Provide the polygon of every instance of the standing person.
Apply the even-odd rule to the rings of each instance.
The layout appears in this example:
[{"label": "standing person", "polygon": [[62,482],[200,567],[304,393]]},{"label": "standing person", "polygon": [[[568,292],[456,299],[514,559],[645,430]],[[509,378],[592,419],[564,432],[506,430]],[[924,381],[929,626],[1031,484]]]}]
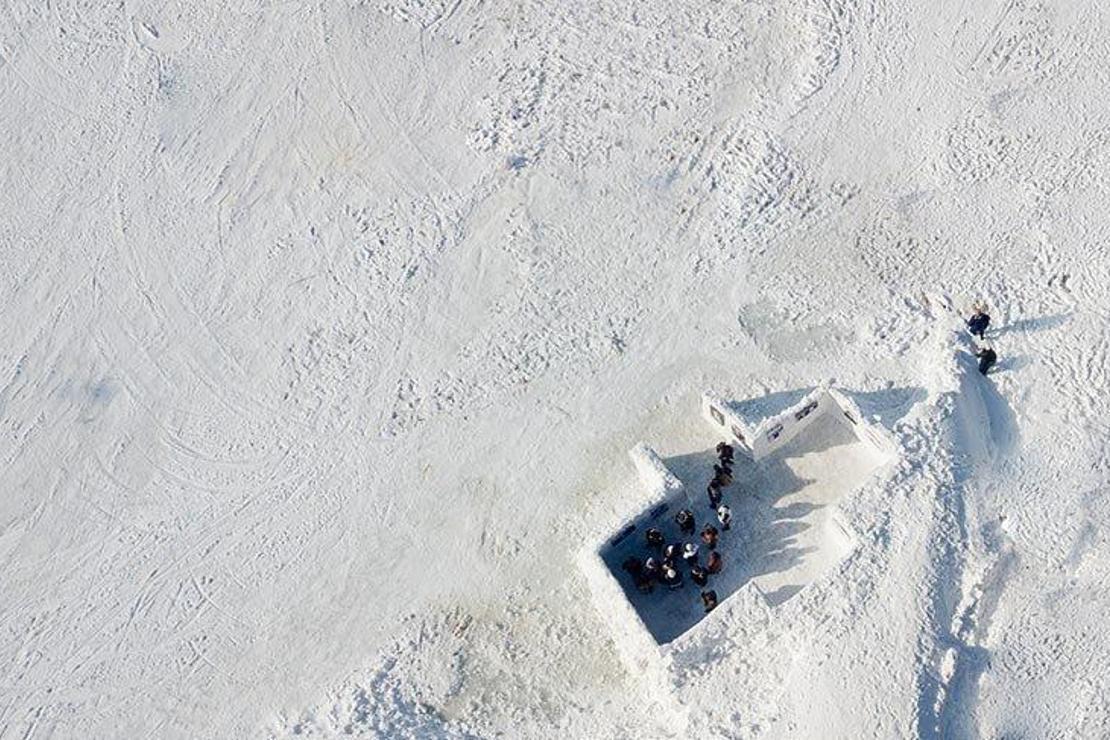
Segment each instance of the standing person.
[{"label": "standing person", "polygon": [[674,563],[681,556],[683,549],[681,545],[677,543],[673,543],[666,546],[663,553],[664,562]]},{"label": "standing person", "polygon": [[717,528],[709,524],[708,524],[701,530],[701,538],[704,545],[711,550],[715,550],[718,543],[719,535]]},{"label": "standing person", "polygon": [[683,509],[676,514],[675,521],[678,525],[681,531],[686,534],[692,534],[695,529],[695,522],[693,514],[689,509]]},{"label": "standing person", "polygon": [[718,551],[712,551],[709,556],[706,566],[706,569],[709,574],[717,574],[723,569],[723,558]]},{"label": "standing person", "polygon": [[726,504],[721,504],[717,509],[717,516],[723,530],[729,530],[732,517],[730,508]]},{"label": "standing person", "polygon": [[654,557],[648,557],[644,563],[641,573],[646,579],[651,580],[659,579],[661,575],[659,563],[657,561]]},{"label": "standing person", "polygon": [[731,466],[733,459],[734,450],[732,446],[723,441],[716,444],[716,451],[718,454],[720,461],[724,464]]},{"label": "standing person", "polygon": [[715,510],[721,505],[723,494],[720,487],[716,481],[712,481],[707,487],[707,493],[711,507]]},{"label": "standing person", "polygon": [[622,566],[632,577],[636,587],[641,593],[651,593],[653,586],[653,577],[645,572],[644,564],[638,558],[630,557],[624,561]]},{"label": "standing person", "polygon": [[997,361],[997,355],[994,350],[989,347],[979,348],[975,355],[979,359],[978,368],[980,373],[985,376]]},{"label": "standing person", "polygon": [[705,612],[708,613],[712,611],[718,604],[718,598],[716,593],[714,590],[702,591],[701,596]]},{"label": "standing person", "polygon": [[698,556],[698,547],[696,543],[689,542],[684,545],[682,555],[684,562],[688,565],[696,565]]},{"label": "standing person", "polygon": [[674,566],[665,564],[663,565],[661,578],[662,582],[672,590],[680,588],[683,586],[682,574]]},{"label": "standing person", "polygon": [[646,531],[645,535],[648,546],[652,548],[658,552],[664,546],[664,535],[660,529],[653,527]]},{"label": "standing person", "polygon": [[699,586],[699,587],[707,585],[708,579],[708,574],[705,569],[698,565],[695,565],[690,568],[691,578],[695,584]]},{"label": "standing person", "polygon": [[985,332],[990,323],[990,318],[986,311],[987,311],[986,303],[978,302],[973,305],[973,312],[971,316],[967,321],[967,325],[970,333],[976,336],[981,340],[985,340]]}]

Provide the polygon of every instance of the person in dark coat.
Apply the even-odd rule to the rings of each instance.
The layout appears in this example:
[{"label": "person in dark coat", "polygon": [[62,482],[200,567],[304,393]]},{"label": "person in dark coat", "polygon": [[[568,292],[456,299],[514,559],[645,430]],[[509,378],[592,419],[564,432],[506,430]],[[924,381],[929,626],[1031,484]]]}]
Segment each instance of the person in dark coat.
[{"label": "person in dark coat", "polygon": [[712,611],[718,604],[718,598],[716,593],[714,590],[702,591],[701,596],[705,612],[708,613]]},{"label": "person in dark coat", "polygon": [[644,577],[650,580],[659,579],[661,575],[659,563],[654,557],[648,557],[644,563],[641,572]]},{"label": "person in dark coat", "polygon": [[642,592],[649,593],[653,587],[652,578],[644,573],[644,564],[638,558],[630,557],[623,562],[622,568],[631,575],[637,589]]},{"label": "person in dark coat", "polygon": [[695,565],[690,568],[691,580],[700,587],[707,585],[708,581],[708,574],[706,570],[700,566]]},{"label": "person in dark coat", "polygon": [[682,545],[678,543],[671,543],[666,546],[663,551],[663,556],[664,560],[672,563],[677,561],[682,555]]},{"label": "person in dark coat", "polygon": [[678,569],[670,565],[664,565],[661,574],[661,581],[671,589],[677,589],[683,587],[683,581],[681,573]]},{"label": "person in dark coat", "polygon": [[717,516],[723,530],[729,530],[732,517],[731,510],[727,505],[721,504],[717,509]]},{"label": "person in dark coat", "polygon": [[687,509],[683,509],[676,514],[675,521],[683,533],[692,534],[696,527],[693,512]]},{"label": "person in dark coat", "polygon": [[997,355],[994,350],[989,347],[985,347],[978,350],[975,355],[979,360],[978,367],[979,371],[982,375],[986,375],[995,364],[997,360]]},{"label": "person in dark coat", "polygon": [[719,485],[714,481],[707,486],[707,494],[711,507],[715,510],[721,505],[723,494]]},{"label": "person in dark coat", "polygon": [[698,547],[696,543],[688,542],[683,546],[682,558],[687,565],[692,565],[697,564],[698,552]]},{"label": "person in dark coat", "polygon": [[732,446],[723,441],[716,444],[716,451],[722,464],[730,465],[732,464],[734,451]]},{"label": "person in dark coat", "polygon": [[717,528],[709,524],[708,524],[701,530],[701,538],[706,547],[711,550],[715,550],[718,543],[719,535]]},{"label": "person in dark coat", "polygon": [[714,465],[714,481],[719,481],[723,487],[730,485],[733,479],[730,466],[720,465]]},{"label": "person in dark coat", "polygon": [[645,536],[648,546],[658,551],[663,547],[665,540],[662,532],[659,528],[652,527],[646,531]]},{"label": "person in dark coat", "polygon": [[718,551],[712,551],[709,556],[706,566],[706,569],[709,574],[717,574],[723,569],[723,558]]},{"label": "person in dark coat", "polygon": [[981,340],[985,339],[985,333],[990,323],[990,318],[986,311],[986,305],[981,303],[976,303],[973,307],[973,313],[967,321],[967,325],[970,333],[976,336]]}]

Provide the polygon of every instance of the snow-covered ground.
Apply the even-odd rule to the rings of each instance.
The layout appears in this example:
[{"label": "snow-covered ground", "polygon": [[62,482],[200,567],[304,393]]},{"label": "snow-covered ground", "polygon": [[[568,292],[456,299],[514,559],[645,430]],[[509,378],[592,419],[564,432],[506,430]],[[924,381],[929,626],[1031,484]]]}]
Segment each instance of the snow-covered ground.
[{"label": "snow-covered ground", "polygon": [[[1110,734],[1110,322],[1110,103],[1110,5],[1060,0],[898,3],[881,0],[515,0],[370,0],[309,3],[191,2],[51,3],[7,0],[0,10],[0,737],[219,737],[357,734],[388,737],[1098,737]],[[712,649],[670,684],[626,670],[573,560],[586,535],[637,496],[626,450],[638,440],[691,440],[703,388],[737,399],[795,392],[832,381],[891,432],[900,450],[894,469],[844,496],[837,505],[859,540],[848,554],[756,620],[713,620]],[[957,314],[979,298],[991,305],[998,372],[979,377]]]}]

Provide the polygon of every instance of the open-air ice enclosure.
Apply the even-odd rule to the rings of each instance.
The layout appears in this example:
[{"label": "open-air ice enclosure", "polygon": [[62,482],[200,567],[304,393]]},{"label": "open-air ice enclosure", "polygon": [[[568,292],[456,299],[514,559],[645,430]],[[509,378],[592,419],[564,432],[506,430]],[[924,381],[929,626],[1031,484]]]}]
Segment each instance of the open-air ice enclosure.
[{"label": "open-air ice enclosure", "polygon": [[[834,389],[821,386],[781,411],[754,422],[733,405],[708,392],[702,398],[702,414],[710,424],[701,447],[664,458],[642,442],[629,451],[646,493],[630,514],[585,549],[580,559],[598,609],[610,625],[621,653],[637,669],[654,657],[697,654],[687,648],[698,641],[703,623],[740,610],[770,611],[824,575],[855,548],[856,536],[835,505],[895,455],[895,445],[885,430],[868,422],[848,396]],[[659,586],[643,594],[621,564],[630,557],[642,559],[652,554],[644,539],[649,526],[662,529],[668,542],[698,541],[696,535],[681,535],[673,515],[684,507],[694,512],[697,532],[708,522],[720,528],[705,492],[716,461],[715,443],[726,439],[736,450],[732,485],[725,489],[725,501],[733,511],[732,529],[721,532],[718,547],[726,567],[705,586],[716,591],[720,606],[706,615],[698,588],[687,576],[685,586],[675,591]]]}]

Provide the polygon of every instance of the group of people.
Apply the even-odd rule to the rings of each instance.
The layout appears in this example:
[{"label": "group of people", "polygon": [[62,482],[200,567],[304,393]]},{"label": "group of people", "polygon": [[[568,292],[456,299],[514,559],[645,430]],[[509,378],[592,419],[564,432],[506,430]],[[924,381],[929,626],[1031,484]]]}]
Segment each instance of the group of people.
[{"label": "group of people", "polygon": [[[684,588],[684,577],[680,566],[685,566],[692,581],[701,589],[700,596],[705,612],[710,612],[719,604],[716,590],[707,589],[710,577],[721,572],[724,564],[722,555],[716,550],[722,531],[729,531],[732,518],[731,510],[723,501],[724,489],[732,484],[733,446],[721,441],[716,447],[718,462],[713,467],[714,475],[706,490],[710,509],[715,515],[721,529],[708,522],[700,531],[701,547],[692,539],[697,527],[694,512],[684,508],[675,515],[674,521],[685,542],[667,542],[663,531],[656,526],[646,530],[645,537],[648,553],[645,558],[629,557],[621,566],[631,575],[638,590],[645,593],[652,593],[657,583],[673,590]],[[985,376],[997,361],[997,354],[985,341],[985,334],[990,322],[986,304],[979,301],[973,305],[972,314],[967,321],[969,332],[985,343],[975,349],[979,371]],[[703,547],[708,553],[703,566],[700,557]]]},{"label": "group of people", "polygon": [[[719,462],[714,465],[714,476],[707,488],[708,503],[721,528],[707,522],[700,532],[701,546],[692,538],[697,528],[694,512],[684,508],[675,515],[674,521],[685,542],[667,542],[663,531],[657,527],[650,527],[644,534],[648,551],[646,558],[629,557],[623,564],[623,569],[631,575],[638,590],[645,593],[652,593],[657,583],[671,590],[684,588],[683,565],[696,586],[701,589],[700,596],[705,613],[711,611],[719,604],[716,590],[707,589],[710,577],[720,573],[724,565],[723,557],[717,549],[721,533],[730,529],[732,514],[730,509],[723,501],[723,490],[732,483],[733,447],[722,441],[716,447]],[[700,558],[702,550],[709,551],[703,565]]]},{"label": "group of people", "polygon": [[[972,308],[972,314],[967,321],[968,330],[973,336],[977,336],[981,342],[985,342],[985,333],[990,323],[990,317],[988,313],[986,304],[980,301],[975,303]],[[975,356],[979,359],[978,368],[981,374],[986,375],[997,361],[997,353],[988,345],[984,344],[976,349]]]}]

